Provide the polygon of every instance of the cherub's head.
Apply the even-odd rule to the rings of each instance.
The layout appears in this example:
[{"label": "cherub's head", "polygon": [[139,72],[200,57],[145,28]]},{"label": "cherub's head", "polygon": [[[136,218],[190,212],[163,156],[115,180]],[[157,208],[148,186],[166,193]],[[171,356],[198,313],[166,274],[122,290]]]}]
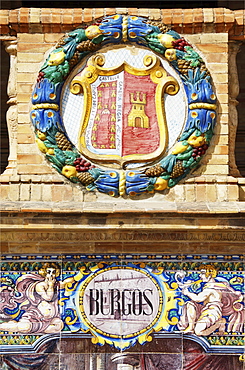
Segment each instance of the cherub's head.
[{"label": "cherub's head", "polygon": [[58,277],[60,274],[60,268],[56,263],[50,262],[46,262],[39,271],[39,273],[42,277],[46,278],[49,275],[53,275],[54,277]]},{"label": "cherub's head", "polygon": [[201,277],[203,281],[209,281],[211,279],[216,277],[217,275],[217,268],[210,264],[206,265],[201,265],[200,269],[201,271]]}]

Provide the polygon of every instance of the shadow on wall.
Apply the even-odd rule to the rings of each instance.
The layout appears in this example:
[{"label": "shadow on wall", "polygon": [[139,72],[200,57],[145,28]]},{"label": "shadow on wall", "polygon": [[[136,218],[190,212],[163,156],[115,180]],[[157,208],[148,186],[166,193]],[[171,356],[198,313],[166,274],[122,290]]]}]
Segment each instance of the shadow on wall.
[{"label": "shadow on wall", "polygon": [[237,166],[240,172],[243,177],[245,176],[245,76],[244,71],[245,49],[245,43],[243,43],[240,51],[237,55],[237,64],[239,84],[240,90],[237,99],[239,103],[237,107],[238,115],[238,127],[237,131],[235,151],[236,161]]},{"label": "shadow on wall", "polygon": [[1,141],[0,142],[0,150],[1,148],[0,155],[1,169],[1,173],[3,173],[8,163],[9,148],[8,129],[7,131],[6,113],[8,108],[7,103],[8,98],[7,93],[7,85],[9,73],[9,55],[5,50],[3,42],[1,42],[1,49],[0,54],[1,58],[0,76],[1,92],[1,101],[0,110],[1,114],[0,137]]}]

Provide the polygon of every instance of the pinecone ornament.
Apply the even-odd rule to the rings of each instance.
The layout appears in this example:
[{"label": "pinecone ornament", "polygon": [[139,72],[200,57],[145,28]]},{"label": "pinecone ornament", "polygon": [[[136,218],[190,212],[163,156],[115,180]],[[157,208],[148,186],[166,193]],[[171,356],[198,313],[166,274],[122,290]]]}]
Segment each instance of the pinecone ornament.
[{"label": "pinecone ornament", "polygon": [[95,50],[98,46],[91,41],[89,40],[85,40],[87,41],[84,41],[77,45],[76,49],[81,52],[84,51],[91,51]]},{"label": "pinecone ornament", "polygon": [[56,48],[59,48],[65,45],[65,40],[67,37],[68,36],[63,36],[58,42],[56,45]]},{"label": "pinecone ornament", "polygon": [[179,59],[177,63],[178,63],[178,68],[181,74],[186,75],[188,74],[188,69],[195,69],[195,67],[191,66],[191,62],[183,59]]},{"label": "pinecone ornament", "polygon": [[69,62],[70,68],[72,68],[78,63],[80,55],[80,52],[78,51],[76,51],[73,56],[70,60]]},{"label": "pinecone ornament", "polygon": [[184,173],[184,169],[181,161],[176,161],[178,162],[174,165],[171,176],[172,178],[176,178],[180,176]]},{"label": "pinecone ornament", "polygon": [[210,75],[210,73],[204,63],[201,63],[200,70],[202,72],[206,71],[204,72],[206,72],[205,78],[207,75]]},{"label": "pinecone ornament", "polygon": [[91,184],[92,182],[93,184],[94,179],[89,172],[82,172],[77,175],[77,176],[80,182],[85,186],[87,186]]},{"label": "pinecone ornament", "polygon": [[64,151],[71,151],[72,149],[72,145],[63,133],[59,132],[55,135],[56,141],[58,148]]},{"label": "pinecone ornament", "polygon": [[164,171],[165,173],[165,169],[163,168],[158,164],[150,168],[145,171],[145,175],[149,177],[156,177],[160,176]]},{"label": "pinecone ornament", "polygon": [[168,26],[165,24],[158,21],[147,21],[147,23],[153,26],[156,26],[160,29],[161,33],[164,33],[170,30]]}]

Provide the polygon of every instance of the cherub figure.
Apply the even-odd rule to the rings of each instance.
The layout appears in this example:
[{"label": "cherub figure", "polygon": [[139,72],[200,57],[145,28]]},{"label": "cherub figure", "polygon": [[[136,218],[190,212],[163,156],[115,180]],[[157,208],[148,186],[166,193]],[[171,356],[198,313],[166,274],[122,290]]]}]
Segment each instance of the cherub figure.
[{"label": "cherub figure", "polygon": [[183,310],[178,326],[179,329],[186,333],[194,333],[199,336],[205,336],[209,335],[218,329],[220,334],[225,331],[226,324],[226,320],[224,316],[229,316],[229,320],[227,328],[227,332],[243,332],[244,314],[243,296],[240,292],[235,290],[230,286],[229,282],[224,279],[218,281],[215,279],[217,275],[217,269],[212,265],[201,265],[200,281],[205,283],[201,292],[197,294],[189,291],[190,285],[192,284],[186,283],[181,285],[183,294],[187,296],[190,300],[185,303]]},{"label": "cherub figure", "polygon": [[19,305],[19,309],[25,311],[21,316],[19,320],[9,320],[0,324],[0,331],[24,333],[57,333],[61,331],[63,327],[63,323],[60,317],[58,306],[58,298],[59,284],[56,280],[60,273],[60,269],[58,265],[54,263],[47,263],[39,270],[39,274],[26,274],[19,277],[16,282],[16,289],[20,294],[20,296],[13,295],[13,291],[3,288],[1,291],[0,312],[4,312],[4,308],[14,309]]}]

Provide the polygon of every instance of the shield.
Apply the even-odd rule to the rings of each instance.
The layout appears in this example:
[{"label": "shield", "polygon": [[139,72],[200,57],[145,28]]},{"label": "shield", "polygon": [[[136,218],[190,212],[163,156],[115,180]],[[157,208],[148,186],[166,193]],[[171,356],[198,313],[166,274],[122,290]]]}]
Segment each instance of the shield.
[{"label": "shield", "polygon": [[110,163],[117,167],[122,168],[130,162],[142,162],[146,163],[156,160],[164,154],[168,144],[168,132],[164,108],[163,97],[165,93],[172,95],[176,94],[179,89],[178,83],[174,77],[168,75],[157,56],[153,55],[146,55],[143,61],[145,68],[136,68],[124,62],[113,68],[103,68],[106,59],[103,54],[98,54],[91,57],[83,71],[72,79],[70,90],[73,94],[84,94],[83,112],[79,136],[79,149],[82,154],[96,163],[104,164]]}]

